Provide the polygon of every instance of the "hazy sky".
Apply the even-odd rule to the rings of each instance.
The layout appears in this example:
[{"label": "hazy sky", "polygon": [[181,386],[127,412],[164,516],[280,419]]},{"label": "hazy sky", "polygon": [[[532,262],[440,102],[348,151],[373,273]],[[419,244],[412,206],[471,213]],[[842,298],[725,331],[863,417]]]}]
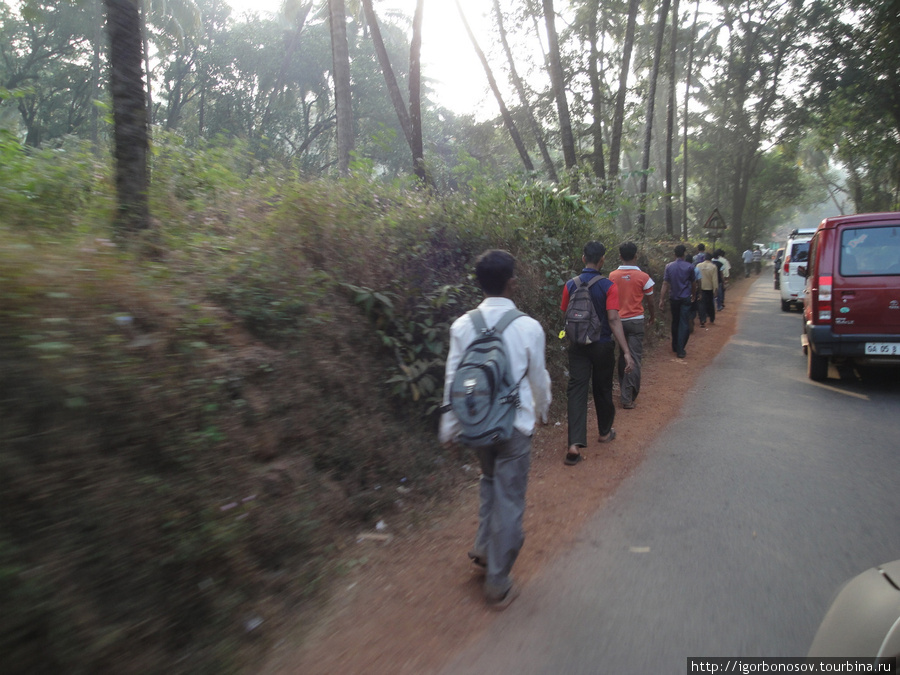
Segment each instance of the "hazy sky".
[{"label": "hazy sky", "polygon": [[[490,117],[498,114],[498,107],[488,88],[486,76],[467,36],[453,0],[428,0],[424,8],[422,58],[423,76],[433,81],[434,97],[440,104],[458,113],[473,113],[480,109],[483,116]],[[484,0],[460,0],[467,18],[483,50],[488,51],[491,43],[497,40],[491,31],[491,20],[485,13],[490,10],[491,3]],[[283,0],[226,0],[237,14],[246,11],[267,12],[276,13]],[[373,4],[381,17],[388,8],[397,8],[412,18],[416,0],[392,0]],[[505,81],[503,74],[499,72],[494,76]]]}]

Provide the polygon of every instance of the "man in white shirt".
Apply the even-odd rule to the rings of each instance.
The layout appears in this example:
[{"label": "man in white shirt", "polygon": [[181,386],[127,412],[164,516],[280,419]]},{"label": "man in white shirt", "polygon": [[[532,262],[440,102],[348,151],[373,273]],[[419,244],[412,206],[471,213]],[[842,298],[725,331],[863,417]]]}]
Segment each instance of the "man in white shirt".
[{"label": "man in white shirt", "polygon": [[[524,543],[523,518],[532,439],[536,422],[546,424],[552,396],[550,377],[545,365],[545,333],[539,322],[528,316],[522,316],[508,325],[501,336],[509,361],[510,376],[519,382],[519,406],[516,412],[512,439],[489,446],[476,448],[481,467],[479,524],[474,547],[469,556],[475,564],[486,568],[484,591],[488,604],[495,609],[503,609],[518,595],[509,573]],[[488,328],[495,326],[504,314],[516,306],[511,299],[515,285],[514,269],[515,259],[506,251],[488,250],[476,260],[475,275],[485,297],[478,307]],[[450,343],[446,366],[444,404],[450,402],[450,391],[457,368],[468,345],[478,337],[470,316],[462,315],[450,328]],[[439,440],[446,445],[454,442],[460,431],[459,422],[451,410],[441,417]]]},{"label": "man in white shirt", "polygon": [[742,260],[744,267],[745,278],[749,278],[750,274],[751,265],[753,260],[753,251],[748,248],[743,252],[742,256]]},{"label": "man in white shirt", "polygon": [[720,266],[721,277],[716,297],[716,310],[720,311],[725,309],[725,293],[727,280],[730,276],[730,263],[725,256],[724,249],[718,249],[712,261]]}]

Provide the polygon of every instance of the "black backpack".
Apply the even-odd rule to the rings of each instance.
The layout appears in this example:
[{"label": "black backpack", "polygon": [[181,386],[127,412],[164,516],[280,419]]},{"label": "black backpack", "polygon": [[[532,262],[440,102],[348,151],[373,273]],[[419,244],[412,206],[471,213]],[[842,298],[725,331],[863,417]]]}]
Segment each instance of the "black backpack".
[{"label": "black backpack", "polygon": [[511,438],[517,409],[519,405],[519,383],[511,379],[508,355],[501,339],[502,332],[515,320],[526,314],[515,309],[508,310],[493,328],[488,329],[479,309],[468,312],[476,331],[477,337],[466,349],[455,373],[450,392],[450,402],[441,411],[452,410],[458,420],[462,430],[458,438],[459,442],[470,447],[488,446]]},{"label": "black backpack", "polygon": [[598,274],[585,283],[578,275],[573,280],[576,288],[570,297],[565,316],[565,331],[571,345],[586,345],[597,341],[601,336],[603,328],[603,323],[591,298],[590,288],[603,277]]}]

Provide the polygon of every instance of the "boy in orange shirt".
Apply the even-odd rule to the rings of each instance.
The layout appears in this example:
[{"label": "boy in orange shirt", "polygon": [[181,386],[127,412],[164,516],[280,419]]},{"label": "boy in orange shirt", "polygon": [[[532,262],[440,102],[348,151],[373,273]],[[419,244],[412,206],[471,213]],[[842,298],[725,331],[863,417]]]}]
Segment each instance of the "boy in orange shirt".
[{"label": "boy in orange shirt", "polygon": [[618,246],[622,265],[609,273],[609,279],[615,283],[618,290],[620,305],[619,313],[626,340],[634,362],[634,366],[630,373],[625,373],[625,358],[620,352],[618,363],[618,375],[622,408],[630,409],[635,407],[635,400],[640,390],[642,349],[644,333],[644,300],[647,299],[646,305],[650,326],[655,322],[655,307],[650,299],[653,294],[654,280],[636,265],[637,245],[632,242],[626,242]]}]

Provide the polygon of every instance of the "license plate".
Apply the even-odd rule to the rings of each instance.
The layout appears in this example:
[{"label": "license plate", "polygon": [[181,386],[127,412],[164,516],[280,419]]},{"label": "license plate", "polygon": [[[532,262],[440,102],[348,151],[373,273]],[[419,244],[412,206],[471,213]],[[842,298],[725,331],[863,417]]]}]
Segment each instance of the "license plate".
[{"label": "license plate", "polygon": [[900,343],[892,343],[874,342],[865,344],[865,354],[867,355],[900,356]]}]

